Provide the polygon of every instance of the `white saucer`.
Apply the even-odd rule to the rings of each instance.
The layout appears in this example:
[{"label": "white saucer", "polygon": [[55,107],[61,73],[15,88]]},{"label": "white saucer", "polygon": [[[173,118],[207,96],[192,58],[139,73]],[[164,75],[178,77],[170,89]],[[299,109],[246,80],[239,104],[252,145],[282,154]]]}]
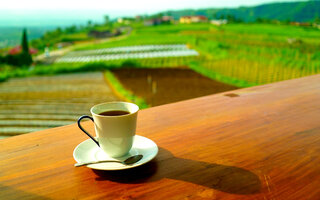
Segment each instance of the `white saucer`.
[{"label": "white saucer", "polygon": [[156,156],[158,152],[158,148],[156,144],[151,140],[143,136],[135,135],[133,146],[130,151],[127,155],[119,158],[113,158],[104,153],[101,148],[100,148],[90,139],[86,140],[81,143],[74,149],[73,156],[76,162],[86,162],[102,160],[124,160],[129,157],[133,155],[142,154],[143,158],[135,164],[129,165],[125,165],[120,163],[112,162],[101,163],[95,164],[87,165],[87,167],[100,170],[120,170],[132,168],[142,165],[152,160]]}]

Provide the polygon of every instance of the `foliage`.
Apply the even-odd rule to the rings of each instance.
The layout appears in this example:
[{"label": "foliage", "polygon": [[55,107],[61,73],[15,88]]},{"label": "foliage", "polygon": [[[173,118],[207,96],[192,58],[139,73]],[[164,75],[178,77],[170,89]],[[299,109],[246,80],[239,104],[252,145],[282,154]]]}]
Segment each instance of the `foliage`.
[{"label": "foliage", "polygon": [[24,77],[38,75],[53,75],[58,74],[79,72],[96,71],[101,71],[115,69],[125,67],[133,67],[140,68],[147,67],[151,68],[156,67],[160,67],[166,64],[169,66],[181,66],[180,63],[187,61],[182,58],[179,60],[168,58],[160,59],[162,58],[155,58],[157,59],[141,60],[140,62],[132,60],[119,60],[111,62],[102,62],[80,63],[62,63],[50,65],[37,65],[33,67],[28,67],[24,66],[20,68],[18,68],[11,66],[7,66],[3,69],[0,68],[1,75],[0,82],[9,79],[7,78],[20,77]]},{"label": "foliage", "polygon": [[99,71],[121,67],[121,65],[109,64],[109,65],[105,63],[90,63],[86,64],[65,64],[43,65],[38,65],[34,67],[24,67],[18,68],[12,67],[8,67],[1,71],[1,75],[2,79],[1,81],[7,80],[8,78],[17,77],[24,77],[38,75],[52,75],[66,73],[80,72],[93,71]]},{"label": "foliage", "polygon": [[190,62],[189,66],[190,68],[198,73],[208,77],[214,80],[220,81],[221,82],[239,87],[248,87],[256,85],[255,83],[251,83],[244,80],[238,79],[237,77],[227,76],[222,73],[220,73],[217,71],[201,65],[201,63],[196,61],[192,61],[194,62]]},{"label": "foliage", "polygon": [[23,54],[24,53],[29,53],[29,49],[27,35],[26,29],[24,29],[23,32],[22,40],[21,45]]},{"label": "foliage", "polygon": [[29,52],[29,47],[28,45],[27,32],[24,28],[22,36],[21,45],[22,50],[21,53],[13,55],[9,55],[11,54],[2,57],[1,55],[0,60],[0,64],[2,63],[11,65],[16,66],[28,66],[32,64],[32,58]]},{"label": "foliage", "polygon": [[0,67],[1,69],[1,64],[4,63],[6,63],[6,59],[5,56],[0,55]]},{"label": "foliage", "polygon": [[28,66],[32,63],[32,59],[30,54],[28,53],[22,52],[19,54],[13,55],[9,55],[5,56],[3,60],[4,60],[4,63],[15,66]]},{"label": "foliage", "polygon": [[[208,76],[212,76],[212,72],[221,76],[243,81],[252,85],[263,84],[305,76],[320,73],[320,60],[318,59],[318,53],[320,49],[319,31],[311,28],[303,28],[285,25],[257,24],[230,24],[214,31],[201,34],[193,45],[205,58],[199,59],[198,65],[191,67],[197,71],[205,71]],[[225,79],[224,82],[229,81],[230,84],[236,84],[232,79]]]},{"label": "foliage", "polygon": [[[28,66],[33,63],[32,58],[29,52],[29,48],[27,34],[27,30],[25,29],[24,28],[23,32],[21,44],[22,52],[19,54],[18,54],[16,59],[19,61],[15,61],[13,62],[17,62],[17,66],[24,66],[24,65]],[[13,64],[9,62],[8,62],[8,64]]]},{"label": "foliage", "polygon": [[165,29],[163,33],[155,31],[150,31],[149,33],[148,29],[145,31],[141,32],[142,30],[137,33],[138,32],[133,32],[131,35],[126,38],[122,40],[113,40],[109,42],[104,43],[92,44],[87,45],[76,48],[75,50],[88,50],[104,48],[125,46],[155,44],[185,44],[190,38],[189,36],[176,34],[177,33],[165,33]]},{"label": "foliage", "polygon": [[89,40],[91,39],[86,32],[82,32],[78,33],[68,34],[61,35],[59,40],[62,42],[71,42],[82,41]]},{"label": "foliage", "polygon": [[139,67],[139,63],[137,61],[133,60],[126,60],[122,63],[122,67],[127,67],[125,68],[132,67]]},{"label": "foliage", "polygon": [[81,41],[86,41],[94,39],[88,34],[91,30],[101,31],[111,30],[118,27],[113,27],[111,23],[109,23],[101,25],[97,24],[93,24],[92,21],[89,20],[86,26],[81,25],[79,26],[74,25],[63,28],[63,29],[59,27],[54,30],[50,31],[48,31],[41,37],[37,39],[32,40],[31,43],[32,46],[37,48],[42,52],[45,47],[51,47],[51,49],[57,48],[57,44],[63,42],[72,42],[70,43]]}]

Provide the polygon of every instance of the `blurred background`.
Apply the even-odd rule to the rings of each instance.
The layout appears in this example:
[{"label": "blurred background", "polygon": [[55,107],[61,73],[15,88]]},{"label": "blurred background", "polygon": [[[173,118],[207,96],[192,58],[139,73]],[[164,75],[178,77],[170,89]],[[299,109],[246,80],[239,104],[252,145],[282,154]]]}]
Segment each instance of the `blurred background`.
[{"label": "blurred background", "polygon": [[34,0],[24,1],[13,0],[1,2],[0,13],[0,139],[16,135],[74,123],[80,115],[89,114],[89,110],[94,104],[111,101],[127,101],[137,103],[141,109],[222,92],[317,74],[320,72],[320,1],[300,1],[284,0],[280,2],[271,0],[227,0],[218,2],[210,0],[165,0],[154,2],[143,0],[121,0],[114,2],[72,0],[66,1],[58,0],[49,2]]}]

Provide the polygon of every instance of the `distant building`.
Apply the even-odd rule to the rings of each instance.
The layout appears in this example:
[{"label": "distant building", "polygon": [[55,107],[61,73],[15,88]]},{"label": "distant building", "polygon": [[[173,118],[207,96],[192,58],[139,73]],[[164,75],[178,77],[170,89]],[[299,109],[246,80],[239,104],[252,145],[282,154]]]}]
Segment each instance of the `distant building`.
[{"label": "distant building", "polygon": [[162,17],[149,19],[144,21],[144,25],[147,26],[151,26],[163,24],[169,24],[173,23],[174,19],[173,21],[173,17],[169,16],[164,16]]},{"label": "distant building", "polygon": [[173,17],[171,16],[163,16],[162,19],[162,23],[169,24],[173,23],[174,21]]},{"label": "distant building", "polygon": [[222,25],[227,24],[228,21],[225,19],[213,19],[215,20],[211,20],[210,23],[214,25],[218,26]]},{"label": "distant building", "polygon": [[195,23],[201,23],[209,21],[207,20],[209,19],[205,16],[200,15],[198,16],[184,16],[180,17],[179,22],[182,23],[186,24]]},{"label": "distant building", "polygon": [[138,15],[136,16],[135,17],[135,21],[138,22],[142,21],[143,17],[142,19],[142,16]]},{"label": "distant building", "polygon": [[[22,48],[21,45],[17,45],[19,46],[16,46],[13,48],[9,50],[8,54],[11,55],[16,55],[21,53],[22,52]],[[32,54],[36,54],[38,51],[37,49],[33,48],[29,48],[29,52],[32,56]]]},{"label": "distant building", "polygon": [[152,18],[154,19],[145,20],[144,23],[145,26],[151,26],[158,25],[162,24],[162,22],[161,18]]},{"label": "distant building", "polygon": [[307,22],[290,22],[290,25],[296,26],[309,27],[311,26],[311,23]]},{"label": "distant building", "polygon": [[117,21],[118,23],[128,25],[135,21],[137,19],[125,17],[123,18],[118,18]]},{"label": "distant building", "polygon": [[180,17],[180,18],[179,22],[183,24],[190,24],[191,22],[191,16],[184,16]]}]

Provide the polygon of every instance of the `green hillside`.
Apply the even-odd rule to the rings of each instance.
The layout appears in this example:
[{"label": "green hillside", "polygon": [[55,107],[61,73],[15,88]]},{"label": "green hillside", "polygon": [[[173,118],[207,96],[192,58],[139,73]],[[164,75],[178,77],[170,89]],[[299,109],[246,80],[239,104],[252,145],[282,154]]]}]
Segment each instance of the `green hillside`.
[{"label": "green hillside", "polygon": [[186,10],[171,11],[167,11],[159,14],[172,16],[177,19],[182,16],[187,15],[204,15],[211,19],[216,18],[226,17],[227,15],[231,15],[238,19],[240,19],[247,22],[254,21],[259,18],[268,19],[286,20],[302,22],[307,22],[314,21],[315,19],[320,17],[320,1],[306,1],[304,2],[298,2],[276,3],[265,4],[261,5],[252,7],[226,8],[220,8],[222,9],[215,8],[194,10],[190,9]]}]

